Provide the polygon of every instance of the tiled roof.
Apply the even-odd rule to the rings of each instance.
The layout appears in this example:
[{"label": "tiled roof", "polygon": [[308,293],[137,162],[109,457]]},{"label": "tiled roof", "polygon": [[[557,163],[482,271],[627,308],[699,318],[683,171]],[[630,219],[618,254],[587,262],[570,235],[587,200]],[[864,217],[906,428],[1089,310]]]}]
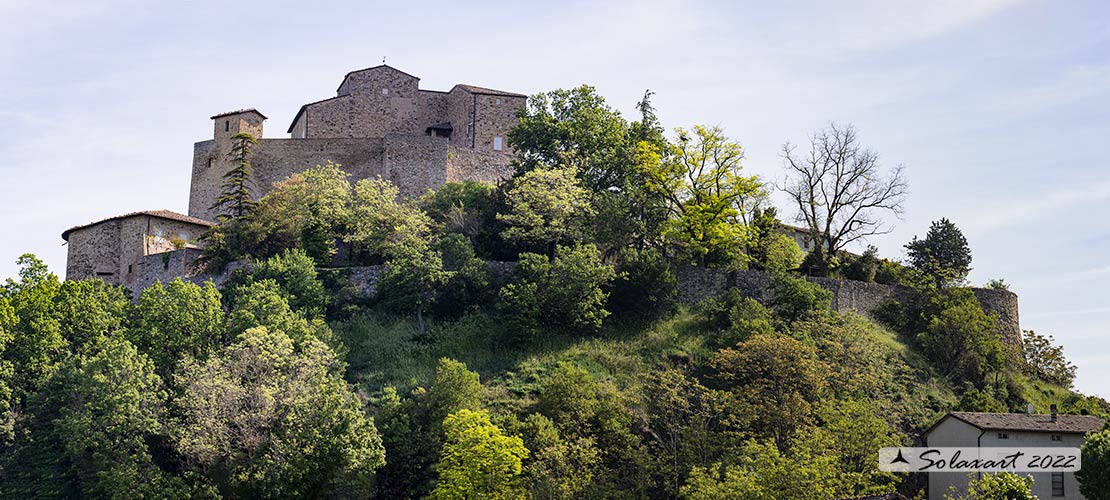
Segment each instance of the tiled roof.
[{"label": "tiled roof", "polygon": [[257,110],[253,108],[246,108],[248,109],[243,109],[221,113],[213,116],[212,115],[211,119],[215,119],[227,116],[244,113],[248,113],[252,112],[259,115],[264,119],[267,119],[267,117]]},{"label": "tiled roof", "polygon": [[193,224],[204,226],[212,226],[216,223],[167,210],[149,210],[135,212],[114,216],[86,224],[70,228],[62,233],[62,238],[67,241],[70,233],[77,230],[83,229],[107,222],[124,219],[143,215]]},{"label": "tiled roof", "polygon": [[1096,432],[1101,430],[1105,422],[1100,418],[1088,415],[1067,415],[1059,414],[1054,422],[1051,415],[1037,414],[1011,413],[950,412],[948,415],[983,430],[1001,430],[1042,432],[1081,433]]},{"label": "tiled roof", "polygon": [[523,94],[497,90],[470,85],[463,84],[459,84],[454,87],[465,90],[474,94],[487,95],[498,95],[512,97],[527,97],[527,95]]}]

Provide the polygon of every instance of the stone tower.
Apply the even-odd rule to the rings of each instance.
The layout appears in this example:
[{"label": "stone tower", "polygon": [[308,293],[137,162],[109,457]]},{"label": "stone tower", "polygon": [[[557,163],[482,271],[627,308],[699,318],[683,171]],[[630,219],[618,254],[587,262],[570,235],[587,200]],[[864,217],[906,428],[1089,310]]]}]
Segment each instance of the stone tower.
[{"label": "stone tower", "polygon": [[239,133],[247,133],[260,140],[263,134],[263,122],[268,118],[253,108],[219,114],[211,117],[214,123],[214,137],[217,148],[226,151],[230,151],[230,138]]}]

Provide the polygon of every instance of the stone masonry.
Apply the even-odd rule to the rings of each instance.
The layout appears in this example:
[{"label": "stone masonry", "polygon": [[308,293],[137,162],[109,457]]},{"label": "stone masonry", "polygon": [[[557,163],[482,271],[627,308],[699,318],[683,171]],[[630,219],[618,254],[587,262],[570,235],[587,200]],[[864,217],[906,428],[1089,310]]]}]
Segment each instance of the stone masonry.
[{"label": "stone masonry", "polygon": [[[252,158],[254,195],[261,197],[278,181],[292,174],[333,160],[351,175],[351,182],[379,176],[396,184],[404,196],[417,196],[448,181],[478,180],[493,183],[510,175],[511,154],[506,135],[518,122],[517,113],[526,103],[526,95],[460,84],[447,92],[419,89],[419,78],[391,67],[383,65],[347,73],[337,90],[337,96],[301,106],[288,130],[290,139],[262,139]],[[233,135],[242,131],[261,139],[265,116],[256,110],[250,109],[214,115],[214,138],[194,144],[189,215],[213,221],[217,215],[211,208],[221,189],[224,174],[234,166],[228,159]]]}]

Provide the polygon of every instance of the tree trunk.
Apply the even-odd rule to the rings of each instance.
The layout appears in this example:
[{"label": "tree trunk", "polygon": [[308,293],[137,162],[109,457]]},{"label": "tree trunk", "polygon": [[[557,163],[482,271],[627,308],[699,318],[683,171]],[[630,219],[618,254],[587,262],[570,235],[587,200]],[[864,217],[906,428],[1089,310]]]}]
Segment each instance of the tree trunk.
[{"label": "tree trunk", "polygon": [[425,321],[423,315],[423,305],[419,305],[417,309],[418,328],[419,336],[424,338],[426,331],[426,326]]}]

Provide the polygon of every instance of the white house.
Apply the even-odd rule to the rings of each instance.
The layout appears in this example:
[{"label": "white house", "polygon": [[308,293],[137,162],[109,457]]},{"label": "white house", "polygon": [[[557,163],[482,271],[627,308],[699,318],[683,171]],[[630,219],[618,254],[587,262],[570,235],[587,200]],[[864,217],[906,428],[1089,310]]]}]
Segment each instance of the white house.
[{"label": "white house", "polygon": [[[1098,417],[1083,415],[1057,415],[1054,406],[1052,414],[950,412],[926,431],[924,436],[928,447],[1081,447],[1087,433],[1101,431],[1105,422]],[[1085,499],[1078,489],[1078,483],[1073,473],[1045,473],[1030,473],[1034,480],[1033,493],[1043,500],[1057,499],[1072,500]],[[966,493],[970,477],[966,472],[929,473],[928,482],[928,500],[942,500],[953,487],[958,494]]]}]

